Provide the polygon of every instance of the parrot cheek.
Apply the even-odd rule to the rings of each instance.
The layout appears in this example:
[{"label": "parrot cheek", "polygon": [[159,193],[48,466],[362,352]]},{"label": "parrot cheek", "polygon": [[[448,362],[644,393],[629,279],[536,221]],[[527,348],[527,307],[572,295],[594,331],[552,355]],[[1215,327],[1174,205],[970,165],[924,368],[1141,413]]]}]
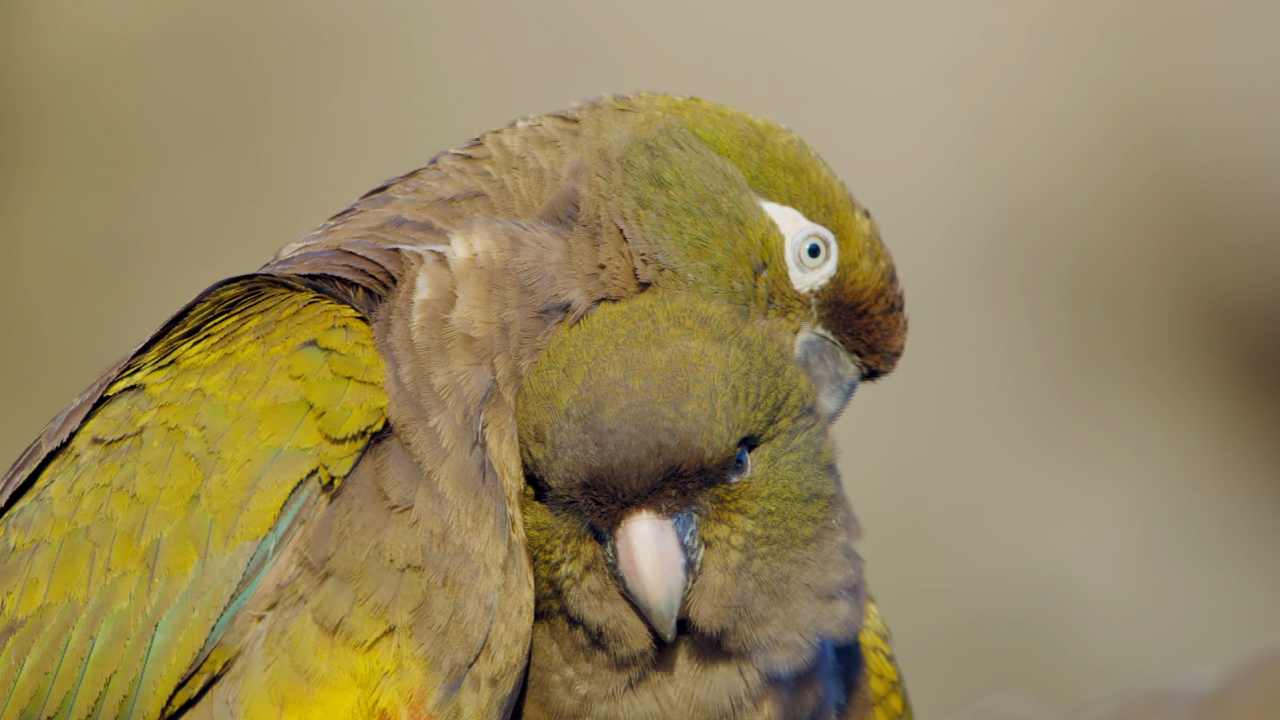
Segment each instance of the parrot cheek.
[{"label": "parrot cheek", "polygon": [[668,643],[676,638],[677,623],[689,574],[688,559],[674,518],[640,509],[623,519],[614,535],[614,545],[618,570],[624,582],[628,595],[656,633]]}]

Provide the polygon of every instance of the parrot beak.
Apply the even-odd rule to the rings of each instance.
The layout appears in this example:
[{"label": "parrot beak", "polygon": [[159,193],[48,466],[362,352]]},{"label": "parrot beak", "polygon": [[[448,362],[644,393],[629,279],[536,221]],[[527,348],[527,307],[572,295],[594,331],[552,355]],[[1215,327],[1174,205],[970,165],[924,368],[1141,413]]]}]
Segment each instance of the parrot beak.
[{"label": "parrot beak", "polygon": [[673,519],[642,509],[626,517],[619,526],[614,536],[617,565],[630,597],[656,633],[666,642],[672,642],[676,636],[677,621],[685,590],[688,572],[688,559]]},{"label": "parrot beak", "polygon": [[814,384],[817,394],[816,407],[820,414],[832,422],[840,415],[855,391],[863,373],[857,364],[836,340],[823,331],[816,331],[811,328],[805,328],[797,336],[795,348],[796,359]]}]

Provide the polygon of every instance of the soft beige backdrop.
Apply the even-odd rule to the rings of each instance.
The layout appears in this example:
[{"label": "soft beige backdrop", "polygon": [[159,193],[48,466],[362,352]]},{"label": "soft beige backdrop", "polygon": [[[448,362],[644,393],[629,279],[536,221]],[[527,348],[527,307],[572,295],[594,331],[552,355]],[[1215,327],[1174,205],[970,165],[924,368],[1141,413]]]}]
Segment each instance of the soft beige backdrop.
[{"label": "soft beige backdrop", "polygon": [[860,392],[840,427],[844,476],[864,524],[870,578],[896,633],[900,656],[921,716],[931,718],[993,688],[1016,688],[1073,707],[1143,678],[1215,667],[1280,642],[1280,47],[1280,5],[1264,2],[789,2],[665,0],[634,2],[173,3],[166,0],[10,0],[0,6],[0,464],[7,464],[66,402],[190,297],[221,277],[247,271],[384,178],[420,165],[436,152],[517,116],[555,109],[596,93],[648,89],[704,95],[789,123],[816,145],[878,217],[906,283],[913,332],[897,374]]}]

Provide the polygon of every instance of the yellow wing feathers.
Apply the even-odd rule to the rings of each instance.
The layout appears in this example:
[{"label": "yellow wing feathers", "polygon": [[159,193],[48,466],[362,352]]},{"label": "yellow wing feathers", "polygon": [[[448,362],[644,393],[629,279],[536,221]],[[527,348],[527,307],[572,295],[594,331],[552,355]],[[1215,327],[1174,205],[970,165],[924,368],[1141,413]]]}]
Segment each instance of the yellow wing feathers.
[{"label": "yellow wing feathers", "polygon": [[252,573],[266,561],[262,549],[273,544],[290,499],[301,488],[336,484],[352,470],[370,437],[385,425],[384,369],[367,323],[354,308],[285,280],[251,277],[211,291],[134,358],[108,387],[77,431],[32,475],[25,490],[0,514],[0,718],[158,717],[238,594],[251,589]]},{"label": "yellow wing feathers", "polygon": [[863,667],[860,693],[865,693],[866,720],[910,720],[913,716],[901,674],[893,656],[890,633],[875,602],[869,597],[866,604],[863,626],[858,638],[862,656]]}]

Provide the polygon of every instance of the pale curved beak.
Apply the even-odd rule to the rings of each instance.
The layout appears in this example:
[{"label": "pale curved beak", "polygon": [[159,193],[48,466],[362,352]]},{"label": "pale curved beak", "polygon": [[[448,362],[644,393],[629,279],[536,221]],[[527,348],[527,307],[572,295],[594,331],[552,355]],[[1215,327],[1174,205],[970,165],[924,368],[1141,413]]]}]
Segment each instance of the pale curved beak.
[{"label": "pale curved beak", "polygon": [[655,632],[667,642],[672,642],[676,636],[677,622],[688,578],[688,561],[673,518],[642,509],[623,519],[614,536],[616,561],[628,594]]}]

